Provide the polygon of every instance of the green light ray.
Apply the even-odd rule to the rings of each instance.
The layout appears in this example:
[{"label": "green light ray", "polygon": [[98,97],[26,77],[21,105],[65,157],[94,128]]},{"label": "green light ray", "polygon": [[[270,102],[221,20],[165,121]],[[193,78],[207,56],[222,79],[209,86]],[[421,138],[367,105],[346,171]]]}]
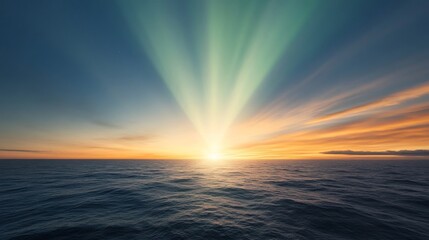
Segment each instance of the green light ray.
[{"label": "green light ray", "polygon": [[229,127],[258,88],[265,80],[272,69],[294,38],[314,7],[316,2],[303,0],[291,1],[262,1],[254,0],[238,1],[215,0],[211,1],[121,1],[124,11],[144,50],[149,56],[160,75],[183,110],[210,147],[215,148],[219,146]]}]

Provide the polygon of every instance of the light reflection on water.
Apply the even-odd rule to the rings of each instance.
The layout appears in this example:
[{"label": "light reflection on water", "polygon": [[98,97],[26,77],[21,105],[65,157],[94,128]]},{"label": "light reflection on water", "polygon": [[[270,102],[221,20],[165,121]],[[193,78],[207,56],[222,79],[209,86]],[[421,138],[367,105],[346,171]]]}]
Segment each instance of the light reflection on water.
[{"label": "light reflection on water", "polygon": [[228,161],[224,160],[218,162],[192,161],[0,161],[0,225],[3,229],[0,234],[0,239],[428,239],[429,165],[428,161],[367,161]]}]

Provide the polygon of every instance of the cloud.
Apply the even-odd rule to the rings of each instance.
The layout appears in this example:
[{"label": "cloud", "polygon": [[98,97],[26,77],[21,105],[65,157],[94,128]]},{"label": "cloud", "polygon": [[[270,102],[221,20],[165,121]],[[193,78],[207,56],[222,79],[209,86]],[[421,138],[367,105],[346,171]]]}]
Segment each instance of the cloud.
[{"label": "cloud", "polygon": [[92,123],[98,126],[106,128],[116,129],[120,129],[121,127],[117,125],[107,121],[101,120],[91,120]]},{"label": "cloud", "polygon": [[130,135],[126,136],[118,137],[117,140],[126,141],[146,141],[151,140],[155,137],[152,135]]},{"label": "cloud", "polygon": [[111,147],[95,146],[85,146],[85,148],[90,149],[96,149],[105,150],[120,151],[121,151],[125,149],[116,147]]},{"label": "cloud", "polygon": [[372,102],[360,105],[340,111],[326,115],[317,119],[313,120],[313,122],[317,122],[335,119],[344,117],[348,117],[353,116],[357,114],[367,113],[374,110],[379,110],[379,109],[393,106],[401,104],[405,102],[425,96],[429,94],[429,83],[425,83],[425,84],[415,87],[398,92],[392,94]]},{"label": "cloud", "polygon": [[0,149],[0,152],[12,152],[27,153],[46,153],[47,151],[32,150],[26,149]]},{"label": "cloud", "polygon": [[125,142],[148,142],[153,140],[157,138],[157,136],[153,134],[123,134],[123,135],[109,137],[97,138],[94,139],[99,140],[111,142],[116,142],[116,143],[120,142],[124,143]]},{"label": "cloud", "polygon": [[[320,157],[320,152],[332,149],[352,149],[357,148],[362,149],[369,145],[379,147],[373,151],[383,151],[386,149],[402,149],[406,148],[417,149],[426,149],[429,136],[426,134],[429,130],[429,105],[425,104],[387,111],[372,115],[368,118],[364,118],[340,124],[333,124],[304,129],[293,126],[290,132],[279,132],[279,135],[264,136],[260,138],[255,137],[250,141],[243,141],[235,146],[250,151],[270,153],[276,153],[278,157],[307,154],[316,154]],[[241,131],[244,133],[253,131],[259,125],[246,127]],[[264,128],[272,129],[267,122],[259,132],[263,132]]]},{"label": "cloud", "polygon": [[333,151],[321,152],[324,154],[346,155],[354,155],[375,156],[380,156],[378,155],[387,156],[429,156],[429,150],[409,150],[389,151],[362,151],[342,150],[337,150]]}]

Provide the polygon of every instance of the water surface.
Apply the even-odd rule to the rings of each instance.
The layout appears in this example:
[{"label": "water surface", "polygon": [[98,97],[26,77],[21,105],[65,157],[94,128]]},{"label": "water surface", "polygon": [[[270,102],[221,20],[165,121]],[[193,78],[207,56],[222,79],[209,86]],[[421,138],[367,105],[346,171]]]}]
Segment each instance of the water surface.
[{"label": "water surface", "polygon": [[0,239],[38,239],[42,240],[57,239],[205,239],[408,239],[412,240],[429,239],[429,161],[248,161],[212,163],[200,161],[29,161],[4,160],[0,162]]}]

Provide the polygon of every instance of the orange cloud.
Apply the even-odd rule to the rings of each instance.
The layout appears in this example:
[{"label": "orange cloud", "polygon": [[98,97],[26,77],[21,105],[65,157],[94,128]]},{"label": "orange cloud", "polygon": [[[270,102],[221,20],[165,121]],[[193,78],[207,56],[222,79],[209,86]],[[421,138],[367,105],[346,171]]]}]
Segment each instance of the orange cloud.
[{"label": "orange cloud", "polygon": [[[429,85],[425,84],[418,87],[396,93],[368,104],[368,108],[378,108],[380,111],[366,111],[362,116],[343,122],[337,122],[334,118],[327,120],[322,124],[311,120],[310,116],[305,116],[299,126],[300,117],[295,115],[296,119],[292,121],[293,117],[284,119],[286,128],[276,128],[282,126],[281,119],[273,117],[273,124],[270,124],[270,118],[266,116],[259,127],[257,120],[243,125],[242,133],[251,132],[255,129],[257,134],[253,137],[254,141],[240,142],[234,146],[232,151],[234,155],[239,158],[253,157],[258,158],[332,158],[345,157],[340,155],[328,156],[320,153],[341,149],[351,149],[361,151],[384,151],[388,150],[397,151],[404,149],[429,149],[429,106],[426,102],[407,105],[399,104],[412,99],[417,99],[429,93]],[[356,114],[356,110],[351,110],[342,117]],[[287,124],[295,122],[295,128],[287,128]],[[397,108],[384,107],[393,105],[398,104]],[[304,121],[310,118],[309,122]],[[307,108],[302,111],[307,112]],[[245,127],[249,127],[246,131]]]},{"label": "orange cloud", "polygon": [[358,114],[366,113],[383,108],[389,107],[402,104],[410,100],[417,99],[424,96],[429,94],[429,83],[425,83],[425,84],[409,89],[396,93],[389,95],[381,99],[354,107],[323,116],[312,121],[313,123],[336,119],[346,117],[354,116]]}]

